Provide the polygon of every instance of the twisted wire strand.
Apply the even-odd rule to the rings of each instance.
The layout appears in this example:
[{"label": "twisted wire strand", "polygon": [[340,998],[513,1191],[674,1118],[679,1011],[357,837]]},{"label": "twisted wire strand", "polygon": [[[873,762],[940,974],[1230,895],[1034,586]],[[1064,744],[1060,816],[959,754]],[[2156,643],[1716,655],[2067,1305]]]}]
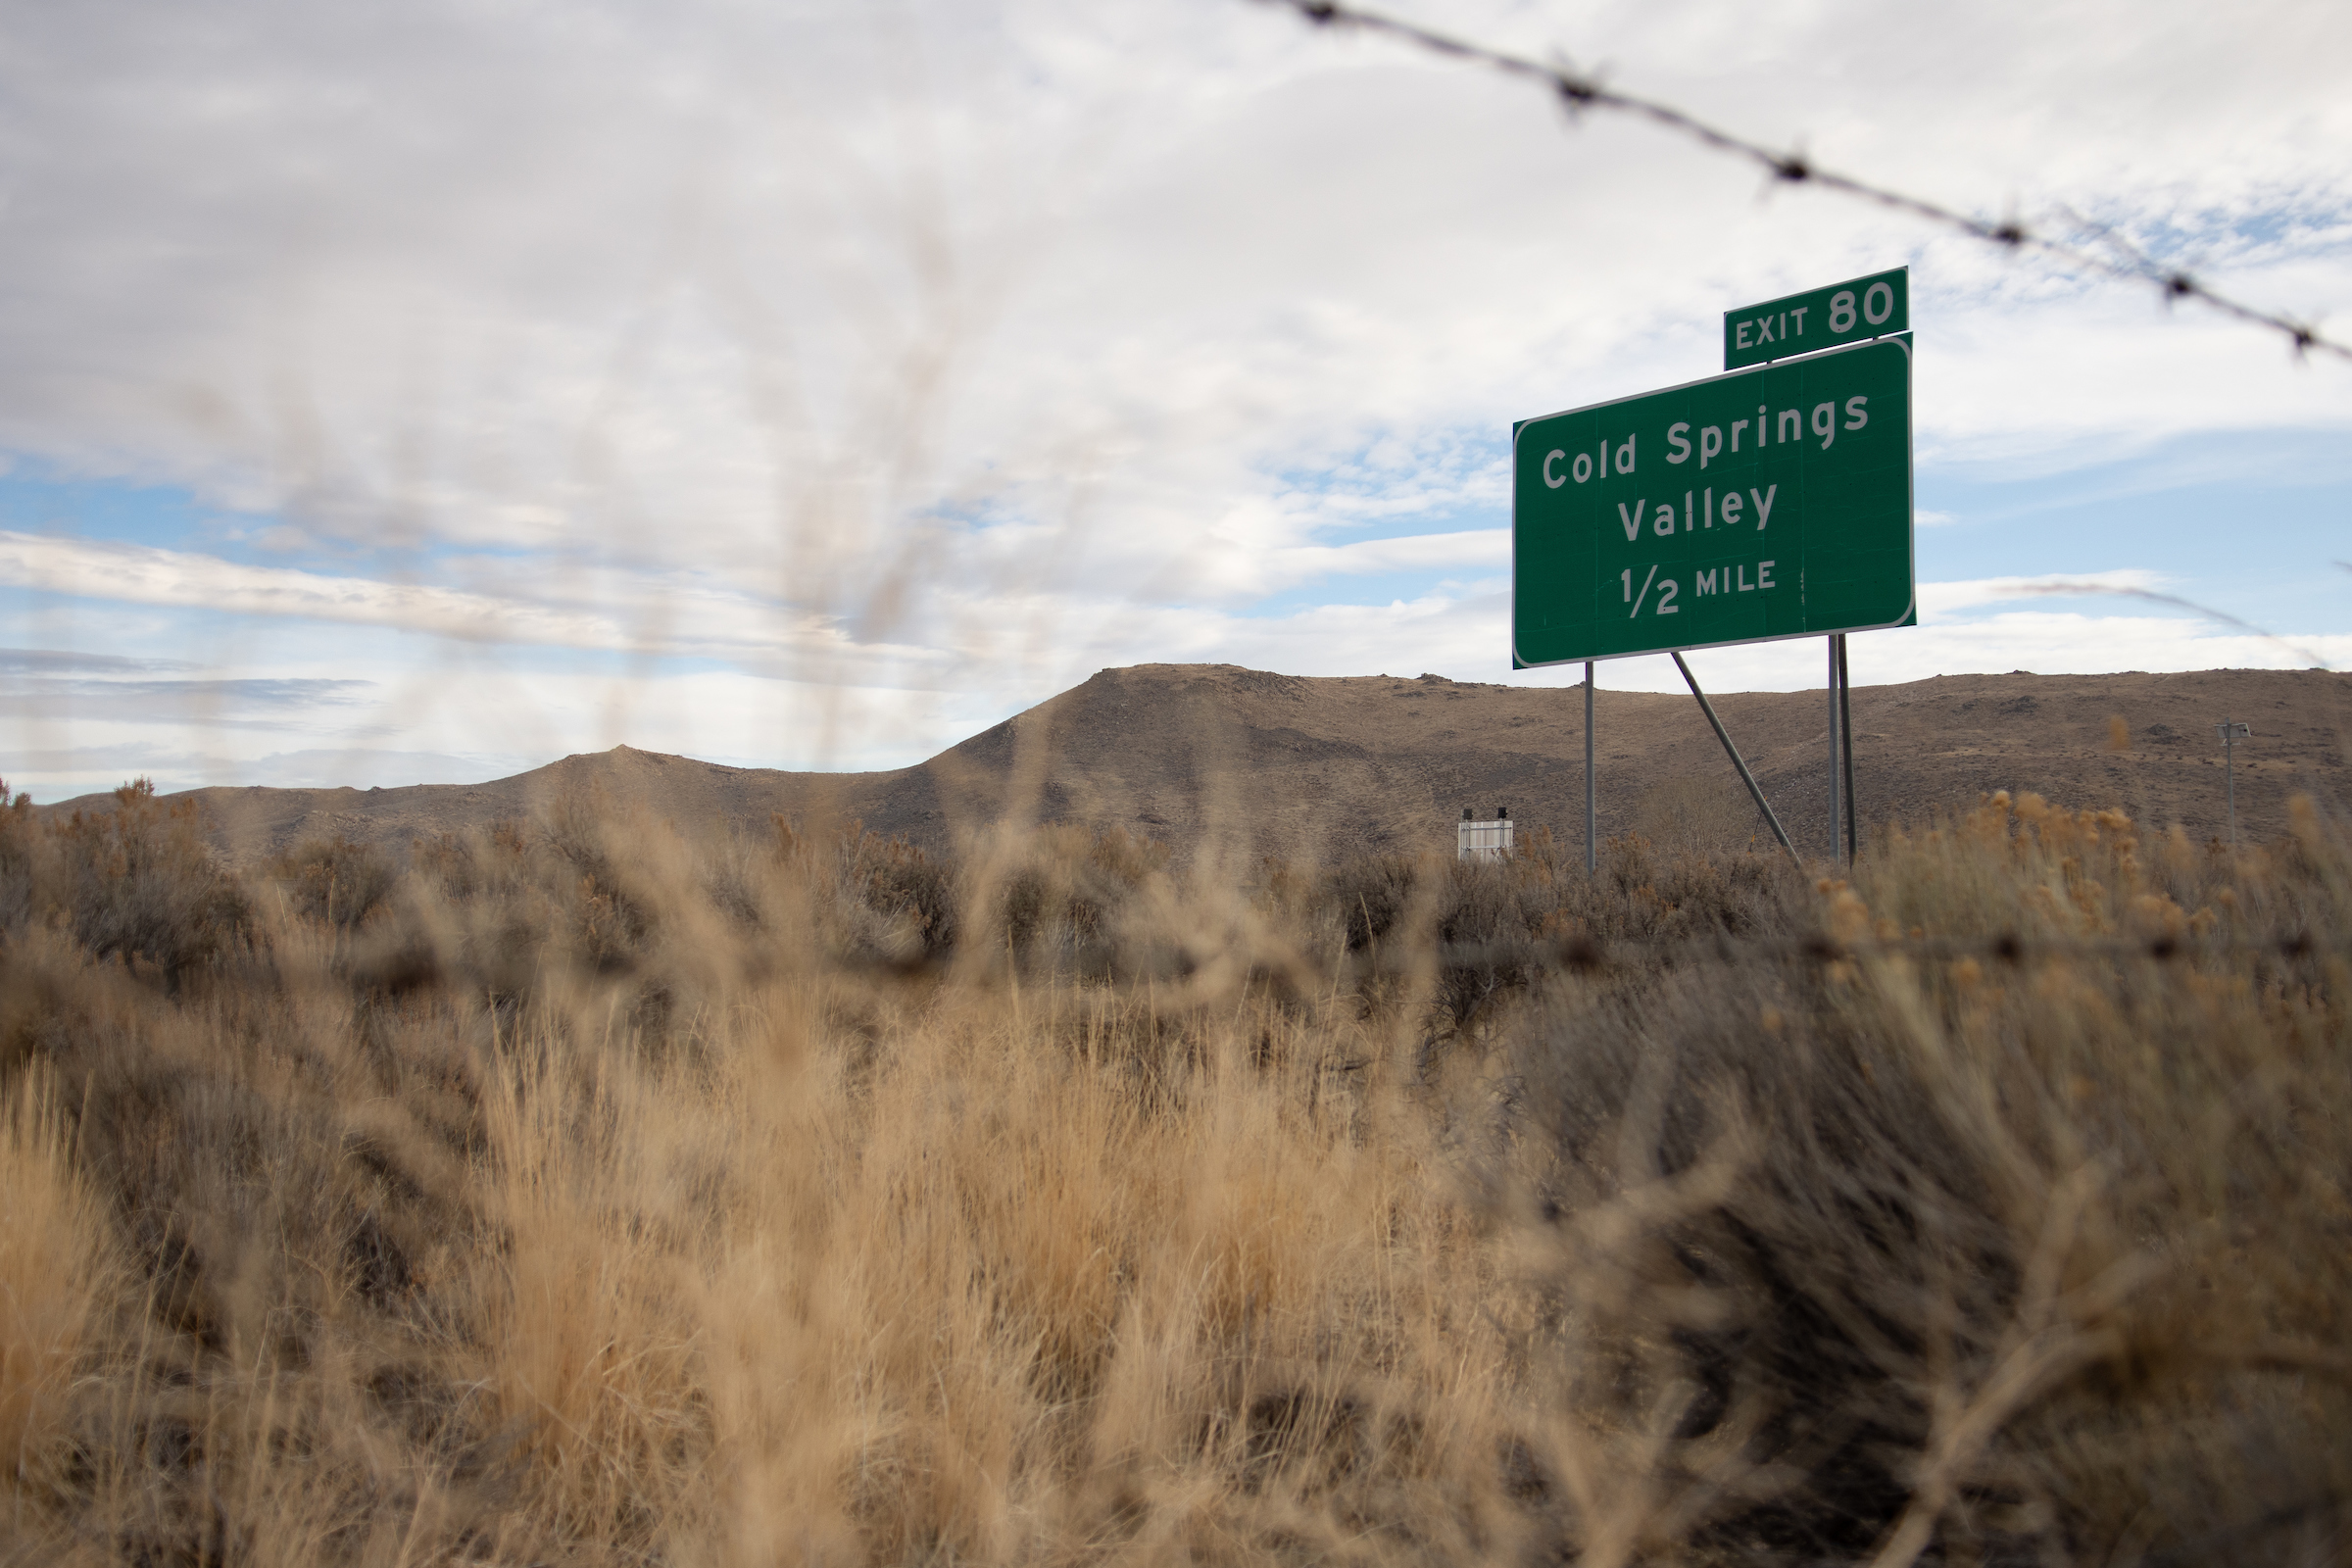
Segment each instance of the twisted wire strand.
[{"label": "twisted wire strand", "polygon": [[1396,38],[1436,54],[1476,64],[1543,86],[1557,96],[1573,118],[1587,111],[1614,111],[1650,122],[1708,148],[1750,162],[1779,181],[1811,184],[1895,211],[2016,252],[2031,252],[2117,280],[2153,285],[2167,302],[2189,299],[2234,319],[2283,334],[2301,361],[2315,352],[2352,363],[2352,347],[2322,335],[2313,323],[2280,313],[2267,312],[2218,292],[2184,270],[2167,267],[2110,237],[2123,251],[2122,260],[2037,233],[2016,219],[1991,221],[1812,163],[1803,153],[1785,152],[1737,135],[1670,104],[1610,88],[1593,76],[1334,0],[1258,0],[1292,12],[1320,26],[1349,28]]}]

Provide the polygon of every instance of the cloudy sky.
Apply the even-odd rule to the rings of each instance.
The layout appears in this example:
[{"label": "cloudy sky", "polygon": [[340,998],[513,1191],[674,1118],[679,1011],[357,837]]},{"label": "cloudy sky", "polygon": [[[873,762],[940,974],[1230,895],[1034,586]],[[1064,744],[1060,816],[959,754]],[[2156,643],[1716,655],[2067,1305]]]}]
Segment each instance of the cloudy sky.
[{"label": "cloudy sky", "polygon": [[[2352,663],[2351,364],[2297,360],[2278,336],[1808,188],[1768,188],[1753,170],[1621,117],[1569,122],[1535,89],[1243,0],[403,1],[97,0],[0,8],[0,775],[44,801],[120,782],[394,784],[491,777],[614,743],[789,768],[903,765],[1110,664],[1212,660],[1304,674],[1400,673],[1565,684],[1507,666],[1509,421],[1714,372],[1725,308],[1892,265],[1912,269],[1921,626],[1854,638],[1857,683],[1953,673]],[[2091,245],[2130,244],[2247,301],[2352,335],[2352,9],[2336,4],[1412,3],[1405,15],[1579,66],[1830,167]],[[1694,656],[1718,690],[1820,685],[1814,641]],[[2135,598],[2035,592],[2085,580],[2191,598],[2273,637]],[[1667,690],[1673,669],[1655,658],[1603,665],[1602,684]]]}]

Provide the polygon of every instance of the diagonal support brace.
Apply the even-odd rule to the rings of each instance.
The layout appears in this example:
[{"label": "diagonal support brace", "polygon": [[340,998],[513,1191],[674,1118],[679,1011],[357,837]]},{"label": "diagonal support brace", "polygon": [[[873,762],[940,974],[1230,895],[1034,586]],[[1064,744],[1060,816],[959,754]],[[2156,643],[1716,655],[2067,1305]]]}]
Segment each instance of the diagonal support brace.
[{"label": "diagonal support brace", "polygon": [[1757,807],[1781,846],[1801,871],[1802,863],[1781,822],[1768,804],[1757,783],[1680,652],[1673,652],[1670,656],[1681,672]]}]

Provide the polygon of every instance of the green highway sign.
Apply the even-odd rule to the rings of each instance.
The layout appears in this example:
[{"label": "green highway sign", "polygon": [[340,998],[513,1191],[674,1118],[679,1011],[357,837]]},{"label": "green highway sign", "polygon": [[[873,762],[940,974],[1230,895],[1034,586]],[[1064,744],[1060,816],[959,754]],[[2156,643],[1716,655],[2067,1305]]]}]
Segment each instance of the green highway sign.
[{"label": "green highway sign", "polygon": [[1907,268],[1899,268],[1725,313],[1724,323],[1724,368],[1729,370],[1909,330]]},{"label": "green highway sign", "polygon": [[1909,342],[1887,339],[1729,373],[1662,391],[1519,422],[1513,429],[1513,665],[1524,667],[1915,623]]}]

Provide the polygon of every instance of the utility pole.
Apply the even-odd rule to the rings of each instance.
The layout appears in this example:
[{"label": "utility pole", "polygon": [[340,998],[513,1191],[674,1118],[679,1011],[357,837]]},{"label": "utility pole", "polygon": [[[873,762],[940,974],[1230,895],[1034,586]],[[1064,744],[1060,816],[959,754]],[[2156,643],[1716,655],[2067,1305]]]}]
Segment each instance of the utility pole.
[{"label": "utility pole", "polygon": [[2235,740],[2251,737],[2251,730],[2245,723],[2234,721],[2225,721],[2216,725],[2217,732],[2224,742],[2226,758],[2226,797],[2230,846],[2233,856],[2238,848],[2237,830],[2234,807],[2233,751]]}]

